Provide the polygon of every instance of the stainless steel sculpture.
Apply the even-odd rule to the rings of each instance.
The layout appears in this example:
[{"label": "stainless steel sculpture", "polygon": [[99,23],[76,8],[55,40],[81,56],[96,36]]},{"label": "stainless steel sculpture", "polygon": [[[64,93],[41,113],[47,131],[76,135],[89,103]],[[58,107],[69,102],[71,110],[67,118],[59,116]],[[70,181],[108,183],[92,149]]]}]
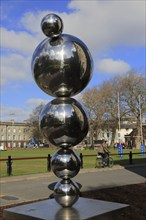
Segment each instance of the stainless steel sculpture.
[{"label": "stainless steel sculpture", "polygon": [[77,175],[80,169],[80,159],[78,155],[77,155],[75,151],[74,151],[69,148],[62,148],[55,153],[52,158],[52,169],[56,176],[63,179],[68,179],[72,178]]},{"label": "stainless steel sculpture", "polygon": [[61,34],[62,29],[61,25],[62,23],[60,18],[54,14],[50,14],[45,17],[42,21],[42,28],[45,34],[52,38],[47,38],[39,44],[35,51],[33,55],[32,62],[32,69],[35,80],[37,84],[43,91],[52,96],[63,97],[67,97],[72,96],[81,92],[87,85],[90,80],[92,71],[92,63],[90,54],[86,46],[82,41],[75,37],[70,35],[65,34]]},{"label": "stainless steel sculpture", "polygon": [[72,96],[81,92],[86,87],[90,80],[92,75],[92,58],[85,44],[79,39],[73,36],[66,34],[62,34],[63,26],[62,18],[54,14],[48,14],[43,19],[41,23],[42,31],[48,37],[40,43],[33,54],[32,61],[32,70],[35,81],[42,90],[49,95],[57,97],[46,105],[40,115],[39,124],[40,122],[40,128],[44,136],[48,139],[50,143],[60,148],[52,157],[52,169],[55,175],[62,179],[54,186],[54,198],[61,206],[66,207],[72,206],[79,198],[79,185],[70,179],[76,176],[80,169],[80,160],[75,151],[70,148],[74,146],[84,139],[88,132],[88,122],[85,110],[81,104],[70,96]]},{"label": "stainless steel sculpture", "polygon": [[44,135],[50,142],[52,144],[56,146],[63,146],[67,145],[68,147],[78,145],[76,144],[80,143],[87,134],[88,130],[88,122],[86,114],[79,102],[72,98],[57,98],[48,103],[43,110],[40,115],[40,127]]}]

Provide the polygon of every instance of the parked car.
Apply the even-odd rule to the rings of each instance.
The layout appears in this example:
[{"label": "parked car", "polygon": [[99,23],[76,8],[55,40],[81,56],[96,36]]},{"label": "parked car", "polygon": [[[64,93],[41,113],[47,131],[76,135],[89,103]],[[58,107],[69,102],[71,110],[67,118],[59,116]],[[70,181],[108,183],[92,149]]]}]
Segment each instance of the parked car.
[{"label": "parked car", "polygon": [[5,150],[5,147],[4,146],[0,146],[0,150]]},{"label": "parked car", "polygon": [[37,146],[37,144],[29,143],[26,145],[25,144],[25,148],[36,148]]},{"label": "parked car", "polygon": [[10,146],[0,146],[0,150],[3,151],[7,151],[5,150],[10,149]]},{"label": "parked car", "polygon": [[47,147],[45,148],[49,147],[49,144],[48,143],[44,143],[44,146],[42,147]]},{"label": "parked car", "polygon": [[5,146],[6,151],[8,149],[10,149],[10,146]]}]

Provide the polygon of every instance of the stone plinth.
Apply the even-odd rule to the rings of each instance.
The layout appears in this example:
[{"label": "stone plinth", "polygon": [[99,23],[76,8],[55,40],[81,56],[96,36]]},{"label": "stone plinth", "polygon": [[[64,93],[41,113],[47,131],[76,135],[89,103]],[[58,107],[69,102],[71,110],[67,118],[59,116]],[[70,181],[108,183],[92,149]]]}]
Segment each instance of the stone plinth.
[{"label": "stone plinth", "polygon": [[74,205],[73,207],[67,208],[63,208],[53,199],[33,203],[25,205],[18,206],[4,210],[4,218],[7,220],[39,220],[98,220],[108,220],[110,216],[114,216],[116,214],[120,213],[121,209],[129,207],[127,206],[129,205],[118,203],[110,202],[99,200],[88,199],[84,198],[80,198]]}]

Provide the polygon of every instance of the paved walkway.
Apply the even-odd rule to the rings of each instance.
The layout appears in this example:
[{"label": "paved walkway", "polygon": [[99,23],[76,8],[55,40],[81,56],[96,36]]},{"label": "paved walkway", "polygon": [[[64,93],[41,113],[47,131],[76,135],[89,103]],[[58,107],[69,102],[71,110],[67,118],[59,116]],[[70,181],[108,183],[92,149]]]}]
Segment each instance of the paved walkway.
[{"label": "paved walkway", "polygon": [[[0,191],[0,205],[3,206],[25,202],[48,198],[51,193],[52,193],[51,189],[53,188],[53,183],[60,180],[51,172],[49,173],[39,174],[19,176],[17,177],[13,176],[1,178],[0,183],[1,186]],[[128,166],[127,168],[117,165],[112,168],[108,168],[94,169],[96,168],[88,169],[81,169],[79,173],[73,180],[74,180],[82,185],[81,192],[84,191],[106,188],[125,185],[142,183],[146,183],[146,166],[143,165],[139,166]]]}]

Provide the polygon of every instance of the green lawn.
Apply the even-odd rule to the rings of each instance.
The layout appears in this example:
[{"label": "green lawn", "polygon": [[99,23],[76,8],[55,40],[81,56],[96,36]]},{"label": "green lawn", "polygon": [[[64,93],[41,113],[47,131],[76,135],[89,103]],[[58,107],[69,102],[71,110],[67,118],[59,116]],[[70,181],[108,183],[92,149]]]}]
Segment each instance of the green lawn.
[{"label": "green lawn", "polygon": [[[47,172],[47,159],[31,159],[29,160],[13,160],[12,167],[12,172],[13,176],[20,175],[30,174]],[[47,157],[48,154],[53,155],[57,148],[55,149],[15,149],[4,151],[0,151],[0,158],[6,158],[9,156],[13,158],[37,157]],[[82,153],[83,154],[83,166],[85,168],[94,168],[97,151],[95,150],[77,150],[78,154]],[[112,156],[114,160],[114,164],[119,164],[124,166],[129,164],[129,156],[125,155],[121,158],[117,155],[113,156]],[[133,154],[133,164],[137,164],[146,163],[146,153],[145,156],[141,156],[141,154]],[[7,168],[6,161],[0,161],[0,177],[7,176]],[[119,150],[115,149],[117,150],[112,149],[110,152],[112,154],[117,154]],[[130,150],[125,149],[127,150],[123,150],[123,153],[129,153]],[[140,152],[140,150],[134,150],[136,149],[132,150],[133,153]],[[85,155],[96,155],[94,156],[86,157]]]}]

